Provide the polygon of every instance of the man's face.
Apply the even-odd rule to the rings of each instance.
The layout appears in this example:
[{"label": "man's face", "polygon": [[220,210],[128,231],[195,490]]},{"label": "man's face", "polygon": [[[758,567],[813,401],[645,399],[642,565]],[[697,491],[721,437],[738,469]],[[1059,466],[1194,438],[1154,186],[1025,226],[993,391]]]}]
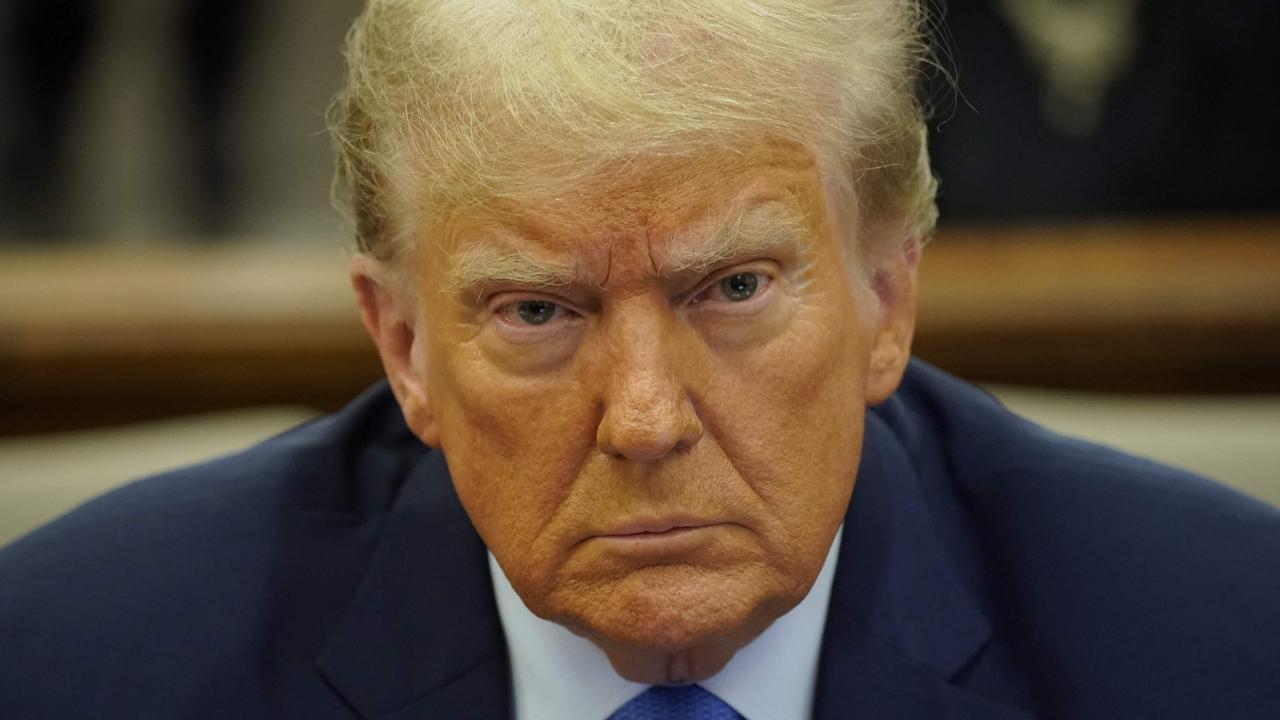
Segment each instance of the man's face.
[{"label": "man's face", "polygon": [[443,448],[459,497],[487,545],[529,608],[607,647],[677,651],[741,636],[744,643],[804,597],[819,571],[851,494],[860,451],[870,354],[881,321],[874,294],[857,284],[826,207],[817,166],[804,151],[771,147],[758,152],[632,165],[621,180],[535,201],[510,202],[454,218],[430,235],[417,268],[422,317],[413,354],[430,412],[409,415],[420,437]]}]

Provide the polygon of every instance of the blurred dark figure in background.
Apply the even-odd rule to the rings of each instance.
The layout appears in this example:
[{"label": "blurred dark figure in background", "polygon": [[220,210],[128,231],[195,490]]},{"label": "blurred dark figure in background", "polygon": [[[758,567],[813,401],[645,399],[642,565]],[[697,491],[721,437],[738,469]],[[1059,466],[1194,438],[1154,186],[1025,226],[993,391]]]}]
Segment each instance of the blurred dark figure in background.
[{"label": "blurred dark figure in background", "polygon": [[967,0],[945,3],[945,19],[952,36],[961,97],[952,105],[949,87],[933,92],[939,107],[931,126],[934,167],[942,182],[939,204],[942,216],[951,221],[1150,214],[1234,213],[1280,210],[1274,170],[1280,157],[1280,104],[1273,95],[1280,68],[1275,36],[1280,24],[1280,3],[1251,0]]},{"label": "blurred dark figure in background", "polygon": [[69,213],[65,193],[68,162],[67,134],[71,119],[73,86],[86,57],[94,26],[98,23],[98,3],[91,0],[10,0],[0,20],[0,70],[4,71],[0,97],[5,98],[0,131],[0,230],[6,235],[37,237],[64,234]]},{"label": "blurred dark figure in background", "polygon": [[[77,85],[93,53],[95,37],[104,21],[103,3],[93,0],[9,0],[0,12],[0,68],[0,91],[5,99],[0,116],[0,235],[17,239],[36,239],[84,233],[75,208],[69,207],[68,188],[70,178],[69,133],[76,110]],[[194,166],[187,169],[196,190],[191,206],[185,209],[193,233],[213,237],[222,232],[235,200],[234,130],[231,120],[232,87],[242,60],[254,5],[248,0],[174,0],[181,3],[179,18],[179,71],[183,78],[185,132]]]},{"label": "blurred dark figure in background", "polygon": [[225,233],[230,208],[235,204],[235,145],[237,134],[232,118],[232,88],[244,54],[253,4],[250,0],[185,0],[185,11],[181,29],[186,70],[190,79],[188,104],[190,125],[197,158],[197,206],[193,208],[193,225],[200,235],[215,236]]}]

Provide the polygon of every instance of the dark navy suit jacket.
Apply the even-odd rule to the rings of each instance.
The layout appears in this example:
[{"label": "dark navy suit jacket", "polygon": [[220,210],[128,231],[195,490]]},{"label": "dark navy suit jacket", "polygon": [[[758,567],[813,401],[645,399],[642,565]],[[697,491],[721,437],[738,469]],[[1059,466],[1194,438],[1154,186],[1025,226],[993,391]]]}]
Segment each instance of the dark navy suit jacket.
[{"label": "dark navy suit jacket", "polygon": [[[914,362],[898,394],[868,413],[863,460],[847,518],[822,649],[815,709],[817,718],[1280,718],[1280,512],[1229,490],[1180,472],[1047,432],[1010,414],[982,392]],[[411,437],[388,390],[379,386],[336,415],[315,421],[240,454],[125,487],[85,506],[0,552],[0,718],[449,718],[505,718],[511,713],[508,661],[481,542],[455,496],[443,458]]]}]

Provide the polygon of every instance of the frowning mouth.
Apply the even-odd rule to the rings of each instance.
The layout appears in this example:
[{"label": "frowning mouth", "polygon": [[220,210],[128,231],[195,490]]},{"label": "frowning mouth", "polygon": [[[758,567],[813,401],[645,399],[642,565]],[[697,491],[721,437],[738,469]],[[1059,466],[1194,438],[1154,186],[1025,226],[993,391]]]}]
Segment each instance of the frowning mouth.
[{"label": "frowning mouth", "polygon": [[597,533],[597,537],[613,537],[642,539],[646,536],[669,536],[702,528],[706,528],[719,524],[713,521],[682,518],[665,518],[663,519],[638,520],[625,523],[617,527]]},{"label": "frowning mouth", "polygon": [[685,562],[699,553],[716,546],[722,532],[734,523],[690,518],[663,518],[625,522],[596,533],[586,541],[609,555],[648,563]]}]

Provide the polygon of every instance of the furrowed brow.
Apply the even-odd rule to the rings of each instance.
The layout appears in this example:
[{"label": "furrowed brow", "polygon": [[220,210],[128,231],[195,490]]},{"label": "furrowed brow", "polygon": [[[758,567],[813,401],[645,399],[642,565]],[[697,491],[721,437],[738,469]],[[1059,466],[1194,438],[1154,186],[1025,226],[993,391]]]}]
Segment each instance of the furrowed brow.
[{"label": "furrowed brow", "polygon": [[481,241],[468,245],[452,256],[448,285],[451,292],[487,283],[507,283],[540,287],[566,286],[572,283],[576,275],[573,267],[553,263],[536,258],[524,252]]},{"label": "furrowed brow", "polygon": [[689,274],[702,273],[717,265],[741,259],[765,255],[771,252],[786,251],[798,253],[806,249],[808,227],[793,209],[781,203],[768,203],[743,213],[736,214],[712,234],[709,240],[701,243],[674,243],[663,271],[673,274]]}]

